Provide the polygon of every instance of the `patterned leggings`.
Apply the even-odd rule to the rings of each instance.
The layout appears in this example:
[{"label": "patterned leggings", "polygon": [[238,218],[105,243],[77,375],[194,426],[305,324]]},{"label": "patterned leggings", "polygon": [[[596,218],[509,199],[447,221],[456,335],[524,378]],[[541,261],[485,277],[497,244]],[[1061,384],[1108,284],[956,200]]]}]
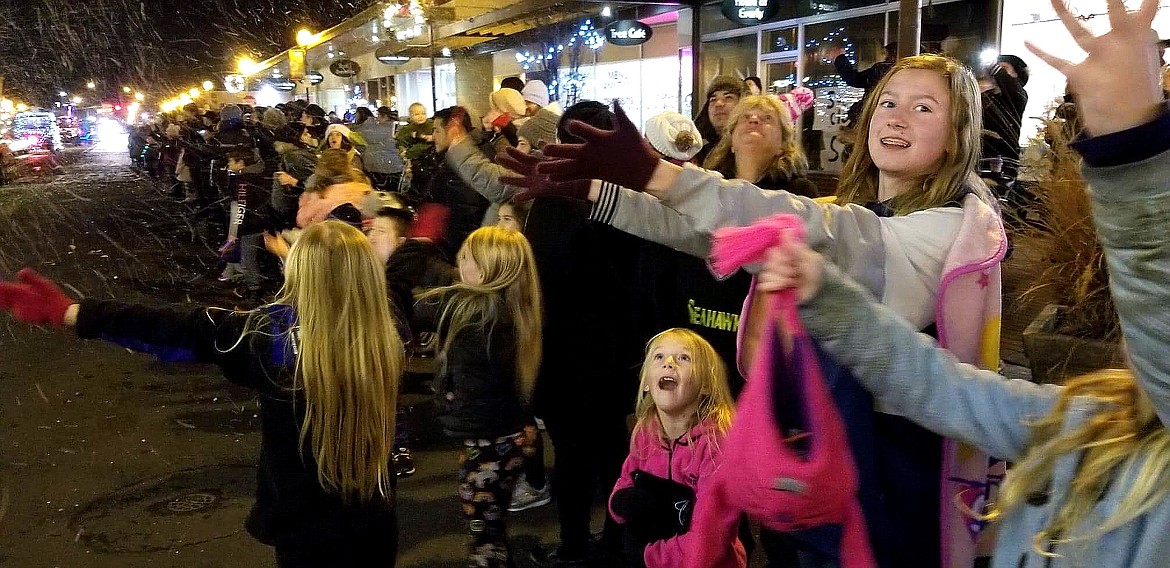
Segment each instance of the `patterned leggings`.
[{"label": "patterned leggings", "polygon": [[469,567],[478,568],[513,567],[506,535],[506,515],[516,481],[524,466],[523,447],[528,442],[522,432],[493,440],[481,439],[466,439],[460,459],[460,478],[459,495],[472,540],[469,546]]}]

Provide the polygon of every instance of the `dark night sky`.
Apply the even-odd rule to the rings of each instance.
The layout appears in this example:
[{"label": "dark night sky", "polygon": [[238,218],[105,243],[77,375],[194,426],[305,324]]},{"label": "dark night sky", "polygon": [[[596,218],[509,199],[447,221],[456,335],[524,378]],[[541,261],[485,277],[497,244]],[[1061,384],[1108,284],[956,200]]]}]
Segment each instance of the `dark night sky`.
[{"label": "dark night sky", "polygon": [[98,95],[107,99],[120,93],[121,85],[128,85],[159,97],[198,85],[204,79],[215,79],[234,66],[235,58],[250,50],[256,58],[266,58],[293,45],[296,30],[305,26],[316,32],[338,23],[372,4],[376,0],[0,0],[0,75],[5,76],[5,96],[41,104],[51,104],[59,90],[87,97],[86,81],[93,79],[98,83]]}]

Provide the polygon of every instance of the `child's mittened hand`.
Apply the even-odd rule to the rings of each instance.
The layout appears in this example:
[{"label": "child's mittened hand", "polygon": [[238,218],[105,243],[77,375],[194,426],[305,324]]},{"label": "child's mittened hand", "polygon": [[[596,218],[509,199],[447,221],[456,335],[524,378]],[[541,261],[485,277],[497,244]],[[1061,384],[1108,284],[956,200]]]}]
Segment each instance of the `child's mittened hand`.
[{"label": "child's mittened hand", "polygon": [[35,325],[51,325],[60,327],[65,325],[65,316],[70,306],[78,302],[63,293],[53,282],[45,278],[31,268],[26,268],[17,273],[17,282],[0,282],[0,308],[10,312],[18,321]]},{"label": "child's mittened hand", "polygon": [[1067,8],[1063,0],[1049,0],[1075,42],[1087,53],[1086,60],[1077,64],[1048,53],[1030,42],[1025,42],[1030,51],[1066,76],[1076,96],[1085,126],[1091,135],[1099,136],[1139,126],[1157,118],[1163,107],[1159,59],[1156,45],[1157,37],[1151,26],[1159,4],[1159,0],[1143,0],[1139,9],[1129,13],[1121,0],[1107,1],[1111,31],[1096,38]]},{"label": "child's mittened hand", "polygon": [[784,239],[781,244],[770,249],[760,271],[757,275],[757,290],[765,292],[773,292],[791,288],[795,289],[798,303],[803,303],[812,298],[820,288],[823,272],[823,257],[809,248],[806,244],[795,239]]}]

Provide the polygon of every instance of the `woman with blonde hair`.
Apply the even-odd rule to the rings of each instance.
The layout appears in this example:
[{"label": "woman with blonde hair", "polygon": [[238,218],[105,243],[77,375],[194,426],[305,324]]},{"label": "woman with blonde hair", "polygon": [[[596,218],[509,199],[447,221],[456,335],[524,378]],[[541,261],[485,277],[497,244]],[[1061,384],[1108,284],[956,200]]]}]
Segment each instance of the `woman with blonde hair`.
[{"label": "woman with blonde hair", "polygon": [[471,538],[469,549],[469,565],[493,568],[513,565],[506,535],[506,518],[515,483],[523,467],[525,447],[531,444],[536,433],[524,425],[532,423],[531,406],[533,390],[541,361],[542,301],[533,252],[524,234],[505,228],[487,225],[470,233],[457,253],[458,283],[424,292],[419,301],[436,300],[441,304],[438,321],[440,371],[436,380],[442,398],[440,420],[446,435],[462,440],[459,495]]},{"label": "woman with blonde hair", "polygon": [[[989,368],[998,366],[999,264],[1006,250],[1006,238],[994,199],[973,171],[980,151],[981,120],[978,86],[971,72],[955,60],[935,55],[922,55],[899,60],[867,99],[858,124],[859,144],[843,168],[835,203],[827,204],[786,191],[771,191],[691,166],[681,167],[656,159],[624,116],[615,131],[607,132],[576,125],[571,129],[587,141],[577,146],[553,145],[546,148],[547,161],[526,160],[525,174],[546,176],[554,182],[569,178],[599,178],[609,182],[591,192],[596,218],[636,235],[704,258],[713,232],[720,227],[745,225],[775,213],[795,214],[803,220],[810,244],[916,327],[934,335],[962,361]],[[873,404],[867,392],[843,370],[830,367],[825,373],[841,375],[831,389],[843,415],[862,480],[860,496],[879,566],[916,567],[969,565],[976,553],[967,512],[953,504],[974,485],[988,485],[987,456],[953,443]],[[803,560],[817,565],[836,562],[816,535],[796,535]],[[754,347],[747,341],[737,351],[742,366],[750,363]],[[730,314],[735,329],[739,331],[740,315]],[[728,321],[728,315],[715,314],[715,322]]]},{"label": "woman with blonde hair", "polygon": [[373,189],[368,179],[360,169],[354,168],[345,150],[331,148],[322,152],[313,174],[299,200],[297,215],[297,226],[303,228],[326,219],[334,208],[345,203],[350,203],[364,212],[368,212]]},{"label": "woman with blonde hair", "polygon": [[355,566],[373,559],[394,566],[398,541],[395,501],[395,473],[391,462],[397,392],[406,356],[388,307],[384,268],[364,234],[342,222],[328,221],[306,230],[290,252],[283,286],[274,303],[246,312],[214,308],[155,308],[113,301],[75,300],[31,269],[21,270],[15,282],[0,283],[0,308],[26,323],[74,328],[81,338],[99,337],[172,359],[183,358],[217,364],[229,381],[257,391],[260,401],[262,430],[256,501],[247,520],[247,530],[260,541],[274,547],[278,566]]},{"label": "woman with blonde hair", "polygon": [[1085,158],[1083,173],[1091,189],[1094,222],[1110,272],[1110,288],[1120,318],[1129,368],[1094,372],[1058,385],[1012,380],[959,363],[875,302],[863,289],[805,247],[791,245],[772,250],[759,275],[761,293],[792,288],[803,302],[802,317],[809,330],[882,401],[931,430],[962,439],[1013,462],[990,516],[999,526],[991,568],[1060,568],[1098,566],[1148,568],[1166,566],[1170,544],[1170,446],[1170,370],[1166,357],[1170,313],[1162,308],[1170,299],[1165,277],[1170,271],[1170,186],[1170,116],[1161,93],[1158,52],[1150,29],[1160,2],[1145,0],[1131,13],[1121,1],[1109,1],[1110,32],[1096,38],[1060,0],[1052,0],[1053,9],[1087,56],[1077,65],[1028,45],[1035,54],[1067,76],[1080,102],[1086,134],[1073,147]]},{"label": "woman with blonde hair", "polygon": [[750,96],[740,100],[729,116],[724,134],[704,160],[703,167],[723,174],[725,178],[746,180],[763,189],[783,189],[795,194],[811,197],[816,197],[816,188],[805,176],[808,170],[808,160],[797,138],[793,124],[787,119],[788,111],[775,96]]}]

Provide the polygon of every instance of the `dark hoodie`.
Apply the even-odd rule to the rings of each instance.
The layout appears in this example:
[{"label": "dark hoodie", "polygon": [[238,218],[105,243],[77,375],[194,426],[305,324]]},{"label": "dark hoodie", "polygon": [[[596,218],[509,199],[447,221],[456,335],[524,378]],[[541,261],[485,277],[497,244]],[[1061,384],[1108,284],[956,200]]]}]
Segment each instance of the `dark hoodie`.
[{"label": "dark hoodie", "polygon": [[715,92],[722,91],[735,94],[738,98],[743,98],[747,92],[743,81],[727,76],[719,76],[714,78],[705,95],[703,105],[694,119],[695,124],[705,143],[703,147],[695,157],[695,163],[702,164],[708,153],[719,143],[723,133],[711,123],[709,116],[709,105],[710,99]]}]

